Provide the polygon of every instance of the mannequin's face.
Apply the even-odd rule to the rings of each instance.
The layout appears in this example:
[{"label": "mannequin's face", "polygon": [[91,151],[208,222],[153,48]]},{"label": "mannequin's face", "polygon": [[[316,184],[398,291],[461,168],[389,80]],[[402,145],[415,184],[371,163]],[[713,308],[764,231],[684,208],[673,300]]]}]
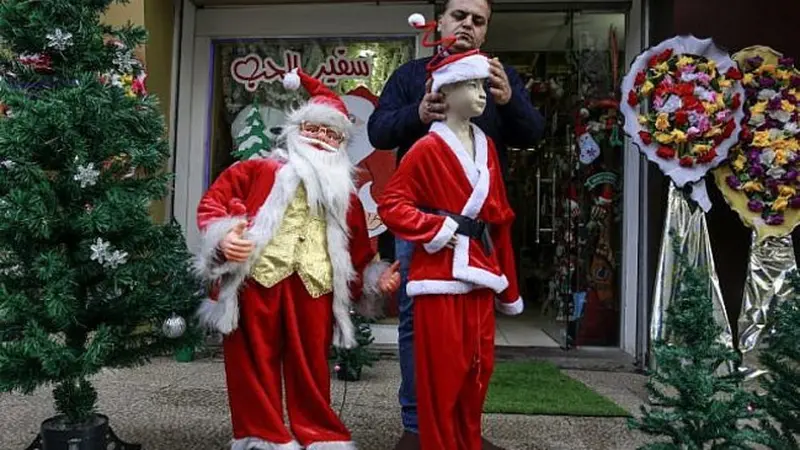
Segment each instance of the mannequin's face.
[{"label": "mannequin's face", "polygon": [[440,90],[445,97],[448,114],[452,114],[460,118],[467,120],[481,115],[486,105],[486,93],[484,87],[484,80],[480,79],[470,80],[443,86]]}]

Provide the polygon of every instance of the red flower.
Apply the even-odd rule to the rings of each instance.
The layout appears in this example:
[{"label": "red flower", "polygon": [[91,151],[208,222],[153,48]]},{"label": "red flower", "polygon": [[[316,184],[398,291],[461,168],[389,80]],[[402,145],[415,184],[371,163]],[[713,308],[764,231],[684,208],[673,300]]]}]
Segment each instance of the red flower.
[{"label": "red flower", "polygon": [[739,93],[736,93],[732,99],[731,104],[731,108],[733,109],[737,109],[739,108],[741,104],[741,100],[740,95]]},{"label": "red flower", "polygon": [[633,107],[637,106],[639,102],[637,94],[632,90],[630,90],[628,95],[628,99],[627,101],[629,105]]},{"label": "red flower", "polygon": [[675,121],[676,125],[680,126],[685,125],[688,121],[688,113],[684,110],[680,110],[675,113]]},{"label": "red flower", "polygon": [[710,163],[717,155],[716,147],[713,148],[707,152],[701,155],[697,158],[698,162],[703,163]]},{"label": "red flower", "polygon": [[636,87],[640,86],[644,84],[646,80],[646,75],[644,71],[642,71],[637,74],[635,81],[635,85]]},{"label": "red flower", "polygon": [[753,135],[749,127],[743,124],[740,132],[739,137],[741,141],[748,142],[752,139]]},{"label": "red flower", "polygon": [[691,83],[677,83],[674,88],[676,94],[682,97],[693,96],[694,92],[694,85]]},{"label": "red flower", "polygon": [[685,111],[690,111],[692,110],[700,112],[704,112],[704,108],[698,99],[692,95],[688,95],[686,96],[682,96],[683,107]]},{"label": "red flower", "polygon": [[673,159],[676,153],[675,149],[672,148],[667,146],[660,146],[657,151],[656,154],[660,157],[666,159]]},{"label": "red flower", "polygon": [[726,124],[723,130],[723,137],[726,138],[730,137],[735,130],[736,126],[734,120],[729,120]]},{"label": "red flower", "polygon": [[639,136],[642,141],[645,145],[650,145],[652,142],[652,138],[651,134],[645,131],[639,131]]},{"label": "red flower", "polygon": [[658,55],[655,55],[648,59],[648,67],[652,68],[659,64]]},{"label": "red flower", "polygon": [[737,69],[739,68],[732,67],[726,72],[725,76],[730,79],[735,80],[741,80],[743,77],[742,73]]},{"label": "red flower", "polygon": [[680,166],[685,167],[691,167],[694,165],[694,161],[692,157],[690,156],[685,156],[681,158],[679,162]]},{"label": "red flower", "polygon": [[668,48],[659,55],[659,59],[661,63],[662,62],[669,60],[673,54],[673,50],[672,48]]}]

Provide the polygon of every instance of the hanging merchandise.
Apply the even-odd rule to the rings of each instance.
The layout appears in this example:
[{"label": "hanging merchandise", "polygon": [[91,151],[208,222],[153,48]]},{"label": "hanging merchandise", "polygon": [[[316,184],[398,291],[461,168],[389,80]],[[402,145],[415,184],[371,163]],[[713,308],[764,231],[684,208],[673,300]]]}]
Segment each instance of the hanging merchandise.
[{"label": "hanging merchandise", "polygon": [[[729,149],[735,144],[744,113],[742,106],[744,92],[739,81],[741,74],[732,59],[709,39],[700,40],[692,36],[681,36],[669,39],[645,51],[636,58],[622,83],[623,102],[620,109],[625,118],[625,131],[648,159],[656,164],[671,179],[667,209],[655,285],[651,326],[651,343],[669,338],[663,325],[664,315],[678,292],[680,275],[674,266],[677,252],[685,254],[692,263],[705,267],[711,288],[717,322],[722,330],[719,339],[732,347],[731,330],[714,266],[705,214],[711,207],[703,177],[707,171],[719,165],[728,155]],[[672,245],[673,236],[680,244],[678,248]]]},{"label": "hanging merchandise", "polygon": [[741,50],[734,57],[743,73],[741,81],[745,89],[744,116],[738,145],[731,150],[730,163],[715,170],[715,179],[727,202],[747,226],[753,229],[749,261],[738,328],[738,349],[745,357],[743,370],[752,377],[763,373],[753,350],[757,349],[772,309],[790,298],[792,291],[788,275],[797,269],[791,233],[800,221],[800,124],[800,72],[794,66],[793,60],[768,47],[756,46]]}]

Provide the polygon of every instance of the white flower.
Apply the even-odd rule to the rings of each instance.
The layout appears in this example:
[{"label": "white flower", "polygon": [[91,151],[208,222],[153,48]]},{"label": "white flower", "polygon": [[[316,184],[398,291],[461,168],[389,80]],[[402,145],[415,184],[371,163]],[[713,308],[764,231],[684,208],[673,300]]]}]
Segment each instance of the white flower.
[{"label": "white flower", "polygon": [[97,238],[96,242],[90,248],[92,252],[90,259],[97,262],[103,264],[108,254],[108,250],[110,246],[110,242],[105,241],[101,238]]},{"label": "white flower", "polygon": [[763,114],[753,114],[749,120],[749,124],[755,126],[759,126],[765,123],[766,119],[765,115]]},{"label": "white flower", "polygon": [[769,134],[770,140],[775,141],[781,139],[783,136],[783,131],[780,129],[773,128],[769,130]]},{"label": "white flower", "polygon": [[790,121],[792,117],[792,114],[784,110],[780,109],[778,110],[774,110],[769,113],[770,117],[779,121],[783,123],[786,123]]},{"label": "white flower", "polygon": [[9,160],[2,160],[4,161],[0,162],[0,167],[2,167],[6,169],[11,169],[17,164],[13,161]]},{"label": "white flower", "polygon": [[799,133],[800,131],[800,124],[799,124],[795,122],[787,122],[784,126],[784,131],[785,131],[790,135],[794,135]]},{"label": "white flower", "polygon": [[670,95],[661,107],[656,109],[660,112],[669,113],[673,113],[679,110],[682,106],[682,101],[679,96],[674,95]]},{"label": "white flower", "polygon": [[767,101],[772,99],[773,98],[779,94],[775,90],[769,89],[762,89],[758,94],[758,99],[762,101],[767,100]]},{"label": "white flower", "polygon": [[780,178],[784,175],[786,174],[786,169],[780,166],[773,166],[767,171],[767,175],[773,178]]},{"label": "white flower", "polygon": [[64,51],[68,47],[72,45],[72,34],[68,32],[64,32],[58,28],[53,32],[46,35],[48,42],[47,47],[52,48],[58,51]]},{"label": "white flower", "polygon": [[771,149],[765,149],[765,150],[761,152],[760,159],[761,164],[768,166],[771,166],[775,158],[775,152]]},{"label": "white flower", "polygon": [[116,249],[114,252],[106,256],[106,260],[104,266],[112,269],[116,269],[119,265],[127,263],[128,254],[126,252],[122,252]]},{"label": "white flower", "polygon": [[95,169],[93,163],[89,163],[88,165],[82,165],[78,166],[78,173],[74,176],[74,180],[80,182],[81,188],[84,188],[88,186],[92,186],[96,184],[100,174],[100,171]]}]

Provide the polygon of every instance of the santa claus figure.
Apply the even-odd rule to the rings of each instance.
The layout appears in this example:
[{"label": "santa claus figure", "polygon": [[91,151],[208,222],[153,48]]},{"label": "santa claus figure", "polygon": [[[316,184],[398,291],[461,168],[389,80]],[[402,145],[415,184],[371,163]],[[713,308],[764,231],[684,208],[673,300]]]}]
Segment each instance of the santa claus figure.
[{"label": "santa claus figure", "polygon": [[[196,258],[197,269],[213,286],[211,299],[206,300],[198,314],[202,322],[224,334],[225,365],[234,434],[233,450],[266,449],[354,450],[349,432],[330,406],[330,374],[327,359],[331,343],[347,349],[356,345],[351,317],[351,300],[363,310],[381,310],[372,306],[400,284],[396,266],[374,260],[363,209],[355,193],[352,165],[345,151],[351,123],[345,106],[337,96],[317,80],[297,70],[284,78],[284,85],[295,89],[302,85],[312,96],[308,103],[288,115],[281,139],[284,148],[273,149],[268,158],[255,158],[235,164],[222,173],[202,199],[198,209],[198,224],[202,234],[202,247]],[[285,389],[290,431],[283,424],[282,382]]]},{"label": "santa claus figure", "polygon": [[481,115],[486,103],[485,80],[490,75],[490,62],[484,54],[473,51],[433,58],[427,67],[433,92],[442,92],[447,106],[447,121],[432,123],[428,134],[415,143],[403,159],[379,199],[378,211],[385,224],[398,237],[417,244],[409,271],[408,295],[414,298],[414,346],[420,443],[423,450],[481,450],[481,413],[494,365],[495,309],[510,315],[521,314],[524,304],[519,294],[511,235],[514,214],[508,202],[494,143],[470,119]]}]

